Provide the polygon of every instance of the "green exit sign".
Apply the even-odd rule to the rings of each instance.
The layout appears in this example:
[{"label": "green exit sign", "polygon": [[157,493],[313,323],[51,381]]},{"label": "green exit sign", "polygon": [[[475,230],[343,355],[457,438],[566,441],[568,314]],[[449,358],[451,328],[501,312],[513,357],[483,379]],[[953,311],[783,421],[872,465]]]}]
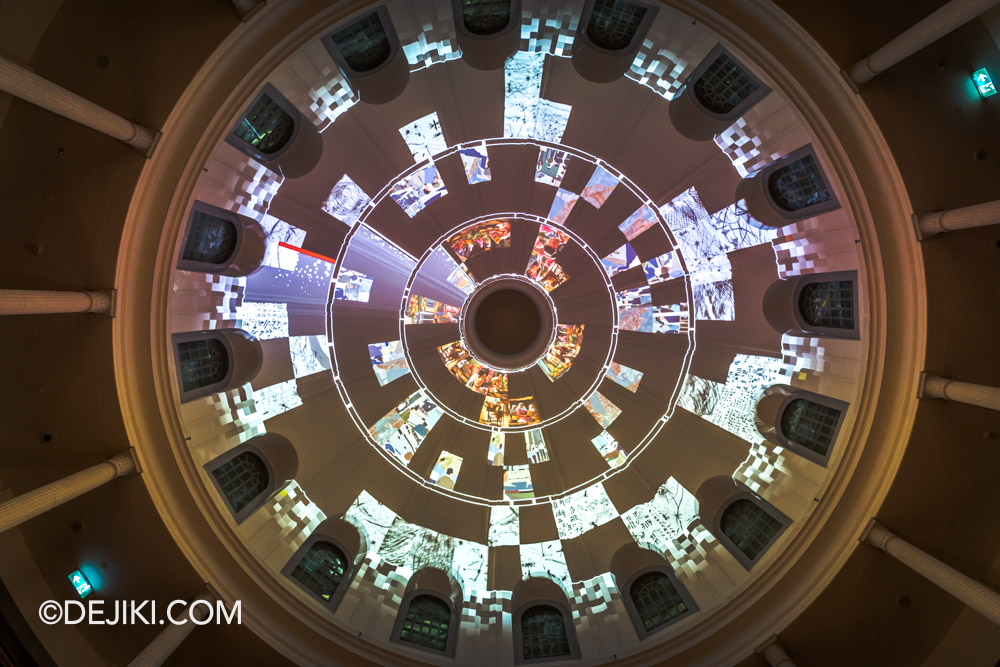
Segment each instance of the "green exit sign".
[{"label": "green exit sign", "polygon": [[984,67],[974,72],[972,76],[975,83],[981,96],[985,98],[996,94],[997,90],[995,85],[986,68]]},{"label": "green exit sign", "polygon": [[82,572],[77,570],[68,575],[68,577],[75,588],[80,598],[84,598],[93,591],[93,587]]}]

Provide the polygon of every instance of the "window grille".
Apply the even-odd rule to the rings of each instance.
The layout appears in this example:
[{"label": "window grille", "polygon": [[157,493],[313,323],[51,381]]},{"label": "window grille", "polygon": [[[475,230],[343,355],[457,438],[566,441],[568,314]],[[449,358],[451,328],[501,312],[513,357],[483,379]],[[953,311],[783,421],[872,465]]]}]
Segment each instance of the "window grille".
[{"label": "window grille", "polygon": [[257,100],[242,120],[235,133],[237,137],[264,154],[272,154],[281,149],[291,138],[294,128],[293,118],[282,108],[278,102],[266,94],[261,94]]},{"label": "window grille", "polygon": [[267,469],[261,458],[252,452],[244,452],[215,468],[212,473],[216,481],[229,503],[234,513],[238,513],[250,505],[252,501],[267,491],[269,477]]},{"label": "window grille", "polygon": [[510,20],[511,8],[511,0],[462,0],[462,8],[464,27],[472,33],[480,35],[489,35],[503,30],[508,24]]},{"label": "window grille", "polygon": [[752,561],[760,554],[781,529],[782,523],[749,499],[741,499],[736,501],[725,510],[721,522],[723,533]]},{"label": "window grille", "polygon": [[451,614],[449,606],[443,601],[433,596],[427,595],[414,596],[410,602],[402,628],[399,639],[442,652],[446,651]]},{"label": "window grille", "polygon": [[842,281],[822,281],[809,283],[801,290],[799,298],[799,307],[802,318],[809,326],[842,329],[855,329],[854,300],[854,285],[852,280]]},{"label": "window grille", "polygon": [[306,588],[328,602],[344,577],[347,567],[347,560],[343,552],[331,543],[323,541],[317,541],[309,547],[306,553],[292,571],[290,576],[303,584]]},{"label": "window grille", "polygon": [[212,338],[205,338],[177,343],[177,352],[179,359],[181,385],[184,392],[189,392],[221,382],[226,379],[229,368],[228,354],[225,347],[219,340]]},{"label": "window grille", "polygon": [[651,631],[689,611],[687,606],[670,580],[664,573],[653,571],[640,576],[632,585],[630,589],[630,596],[642,623],[645,631]]},{"label": "window grille", "polygon": [[781,431],[789,441],[807,448],[825,457],[832,443],[841,414],[841,410],[803,399],[799,398],[791,401],[785,409],[781,418]]},{"label": "window grille", "polygon": [[590,18],[587,28],[587,36],[596,45],[602,48],[615,51],[627,48],[636,34],[647,9],[636,4],[622,0],[596,0]]},{"label": "window grille", "polygon": [[694,84],[694,92],[698,100],[711,111],[722,114],[730,112],[753,93],[760,88],[760,84],[737,62],[725,53],[721,53]]},{"label": "window grille", "polygon": [[556,608],[545,605],[541,605],[530,608],[523,613],[520,620],[523,652],[524,659],[546,658],[570,655],[570,648],[563,614]]},{"label": "window grille", "polygon": [[333,41],[350,68],[356,72],[362,72],[374,69],[383,63],[388,57],[392,48],[377,10],[365,16],[336,32],[332,36]]},{"label": "window grille", "polygon": [[237,231],[235,225],[228,220],[201,211],[195,210],[192,216],[191,227],[185,245],[182,258],[189,261],[220,265],[230,259],[235,249],[237,238]]},{"label": "window grille", "polygon": [[771,195],[777,205],[786,211],[793,212],[831,200],[831,194],[816,162],[812,155],[806,155],[776,170],[768,177],[768,187]]}]

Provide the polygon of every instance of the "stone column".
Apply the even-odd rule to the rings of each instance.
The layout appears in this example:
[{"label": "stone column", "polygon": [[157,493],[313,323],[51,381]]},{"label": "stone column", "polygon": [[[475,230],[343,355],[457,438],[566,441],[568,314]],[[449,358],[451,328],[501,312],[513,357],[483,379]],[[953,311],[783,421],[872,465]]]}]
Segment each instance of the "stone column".
[{"label": "stone column", "polygon": [[0,289],[0,315],[79,313],[92,313],[114,315],[114,294],[113,290],[87,291],[57,291]]},{"label": "stone column", "polygon": [[795,663],[790,658],[785,651],[783,646],[777,636],[772,636],[765,644],[756,650],[756,653],[762,657],[772,667],[795,667]]},{"label": "stone column", "polygon": [[867,57],[855,63],[845,71],[851,82],[856,86],[862,86],[880,73],[1000,3],[1000,0],[951,0],[931,14]]},{"label": "stone column", "polygon": [[189,605],[181,612],[180,605],[176,605],[171,612],[172,617],[179,621],[184,618],[188,621],[180,625],[175,625],[165,618],[167,611],[166,607],[157,613],[163,615],[166,625],[159,635],[141,652],[129,663],[129,667],[157,667],[163,664],[172,654],[176,649],[198,625],[190,618],[200,622],[209,618],[209,608],[203,604],[194,605],[196,602],[203,601],[210,603],[214,608],[216,598],[207,590],[201,593],[191,600]]},{"label": "stone column", "polygon": [[122,141],[149,156],[155,146],[159,133],[121,117],[33,73],[20,65],[0,57],[0,89],[5,92]]},{"label": "stone column", "polygon": [[131,450],[117,454],[101,463],[52,483],[10,499],[0,504],[0,532],[7,530],[117,478],[138,471]]},{"label": "stone column", "polygon": [[1000,388],[960,382],[925,373],[921,373],[917,394],[917,398],[936,398],[955,401],[986,408],[1000,411]]},{"label": "stone column", "polygon": [[866,543],[882,550],[986,617],[994,623],[1000,625],[1000,593],[981,583],[966,576],[907,542],[893,533],[874,519],[862,539]]},{"label": "stone column", "polygon": [[919,241],[943,232],[994,225],[1000,224],[1000,200],[947,211],[932,212],[918,215],[914,213],[913,220]]}]

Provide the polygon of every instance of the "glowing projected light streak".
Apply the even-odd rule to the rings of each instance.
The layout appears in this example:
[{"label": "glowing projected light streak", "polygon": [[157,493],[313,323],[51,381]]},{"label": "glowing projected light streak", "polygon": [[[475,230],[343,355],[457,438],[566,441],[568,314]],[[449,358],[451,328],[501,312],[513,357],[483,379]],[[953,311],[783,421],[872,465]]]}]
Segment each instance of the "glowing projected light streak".
[{"label": "glowing projected light streak", "polygon": [[325,335],[312,335],[308,336],[294,336],[289,338],[289,346],[294,375],[296,378],[303,377],[322,371],[330,371],[332,367],[328,342]]},{"label": "glowing projected light streak", "polygon": [[524,578],[532,576],[547,576],[568,586],[571,582],[570,575],[560,539],[551,541],[531,544],[521,544],[520,549],[521,571]]},{"label": "glowing projected light streak", "polygon": [[505,466],[503,480],[504,492],[510,500],[532,499],[534,494],[529,465],[519,465],[517,466]]},{"label": "glowing projected light streak", "polygon": [[268,386],[252,392],[252,397],[256,410],[262,421],[272,418],[302,405],[302,401],[298,394],[296,381],[292,379],[287,381]]},{"label": "glowing projected light streak", "polygon": [[558,224],[565,224],[565,223],[577,200],[580,196],[565,189],[559,188],[556,193],[547,218]]},{"label": "glowing projected light streak", "polygon": [[592,439],[592,443],[611,468],[616,468],[625,462],[627,454],[617,441],[606,430]]},{"label": "glowing projected light streak", "polygon": [[972,77],[976,85],[980,95],[984,98],[990,97],[998,93],[997,92],[995,85],[987,69],[985,67],[973,72]]},{"label": "glowing projected light streak", "polygon": [[268,239],[262,264],[273,268],[295,272],[300,254],[289,249],[293,247],[301,247],[306,237],[306,231],[266,214],[261,217],[259,222]]},{"label": "glowing projected light streak", "polygon": [[612,276],[640,265],[639,260],[636,253],[631,244],[627,243],[622,246],[605,257],[601,259],[601,263],[608,275]]},{"label": "glowing projected light streak", "polygon": [[612,362],[606,374],[608,378],[632,392],[636,392],[643,376],[643,373],[637,370],[616,362]]},{"label": "glowing projected light streak", "polygon": [[622,410],[596,390],[583,404],[585,408],[598,422],[605,429],[613,423],[617,417],[621,414]]},{"label": "glowing projected light streak", "polygon": [[539,151],[534,178],[535,182],[551,185],[558,187],[560,186],[567,170],[570,157],[568,153],[553,148],[545,147],[541,147]]},{"label": "glowing projected light streak", "polygon": [[679,254],[675,251],[670,251],[653,259],[643,263],[643,270],[647,280],[647,284],[652,285],[669,280],[683,277],[684,273],[680,260]]},{"label": "glowing projected light streak", "polygon": [[317,259],[332,264],[336,264],[336,260],[330,257],[321,254],[288,244],[284,242],[279,242],[279,248],[290,250],[312,258]]},{"label": "glowing projected light streak", "polygon": [[386,451],[405,465],[409,463],[417,449],[443,414],[441,408],[424,394],[423,390],[418,390],[369,428],[369,432]]},{"label": "glowing projected light streak", "polygon": [[561,540],[573,539],[618,517],[619,513],[611,502],[602,483],[596,483],[577,492],[553,501],[552,508],[557,530]]},{"label": "glowing projected light streak", "polygon": [[346,173],[333,187],[322,207],[324,212],[349,226],[351,226],[359,220],[364,210],[370,204],[371,199]]},{"label": "glowing projected light streak", "polygon": [[394,184],[389,195],[404,211],[411,219],[434,201],[447,195],[447,189],[436,167],[433,162],[418,169],[408,176],[401,179]]},{"label": "glowing projected light streak", "polygon": [[436,111],[398,129],[417,163],[430,159],[435,155],[446,150],[448,146],[444,138],[441,124]]},{"label": "glowing projected light streak", "polygon": [[460,308],[413,294],[409,299],[404,319],[405,324],[438,323],[448,323],[459,322]]},{"label": "glowing projected light streak", "polygon": [[446,242],[448,246],[463,263],[481,253],[500,247],[510,247],[510,222],[501,220],[481,222],[461,230],[449,238]]},{"label": "glowing projected light streak", "polygon": [[569,277],[553,257],[570,239],[568,235],[552,227],[542,224],[539,228],[538,235],[533,248],[526,274],[530,278],[539,284],[549,292],[568,280]]},{"label": "glowing projected light streak", "polygon": [[640,234],[658,223],[658,219],[654,211],[648,205],[643,205],[619,225],[619,229],[626,237],[630,241]]},{"label": "glowing projected light streak", "polygon": [[268,340],[280,338],[289,338],[289,328],[287,303],[278,303],[245,301],[236,308],[236,315],[240,328],[260,340]]},{"label": "glowing projected light streak", "polygon": [[491,466],[497,467],[502,466],[504,462],[505,440],[505,433],[502,431],[495,431],[491,433],[488,448],[487,459]]},{"label": "glowing projected light streak", "polygon": [[526,451],[529,462],[534,464],[546,462],[550,460],[550,456],[545,443],[541,429],[535,429],[525,432]]},{"label": "glowing projected light streak", "polygon": [[336,279],[336,284],[334,298],[340,300],[359,302],[368,302],[373,284],[373,278],[369,276],[353,271],[345,269],[341,269]]},{"label": "glowing projected light streak", "polygon": [[619,183],[618,177],[608,171],[603,166],[598,165],[581,193],[581,198],[591,204],[596,208],[600,208],[605,203]]},{"label": "glowing projected light streak", "polygon": [[454,489],[462,464],[463,458],[442,450],[441,455],[433,468],[430,475],[430,481],[442,487],[450,489]]},{"label": "glowing projected light streak", "polygon": [[519,523],[519,515],[518,508],[505,505],[491,507],[490,522],[488,534],[488,546],[515,546],[520,544]]},{"label": "glowing projected light streak", "polygon": [[368,349],[374,373],[381,387],[397,379],[410,372],[401,343],[399,340],[386,342],[369,344]]},{"label": "glowing projected light streak", "polygon": [[585,325],[558,325],[555,339],[545,354],[537,363],[550,381],[554,381],[571,368],[573,360],[579,353],[582,346],[582,342]]},{"label": "glowing projected light streak", "polygon": [[659,487],[652,500],[637,505],[621,515],[623,522],[635,541],[641,545],[649,545],[662,552],[667,551],[671,541],[686,531],[688,525],[699,516],[699,505],[696,497],[671,477]]},{"label": "glowing projected light streak", "polygon": [[491,181],[491,174],[487,149],[484,141],[480,147],[464,148],[459,151],[468,183],[471,185],[484,182]]}]

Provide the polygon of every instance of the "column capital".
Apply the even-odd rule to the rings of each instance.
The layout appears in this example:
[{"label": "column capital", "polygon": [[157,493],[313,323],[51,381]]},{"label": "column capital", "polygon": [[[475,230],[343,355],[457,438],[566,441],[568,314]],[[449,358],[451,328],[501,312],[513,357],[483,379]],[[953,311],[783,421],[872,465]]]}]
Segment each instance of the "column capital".
[{"label": "column capital", "polygon": [[860,539],[861,542],[868,544],[884,551],[889,541],[897,536],[876,519],[873,518],[867,526]]},{"label": "column capital", "polygon": [[135,449],[131,448],[128,450],[117,454],[106,460],[106,462],[112,465],[115,471],[114,479],[133,473],[141,473],[141,468],[136,457]]},{"label": "column capital", "polygon": [[772,667],[795,667],[794,663],[788,655],[783,646],[780,640],[776,635],[773,635],[759,647],[754,651],[759,655]]}]

